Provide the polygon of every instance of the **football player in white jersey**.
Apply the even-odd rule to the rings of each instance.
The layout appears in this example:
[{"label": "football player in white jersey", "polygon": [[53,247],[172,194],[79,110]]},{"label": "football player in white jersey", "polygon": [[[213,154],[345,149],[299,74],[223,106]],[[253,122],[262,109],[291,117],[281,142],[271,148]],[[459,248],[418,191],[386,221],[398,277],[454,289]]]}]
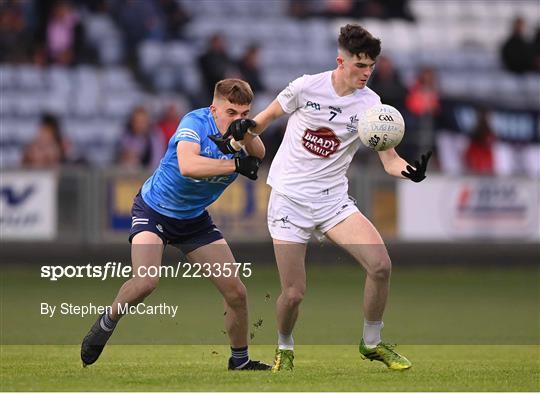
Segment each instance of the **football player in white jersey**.
[{"label": "football player in white jersey", "polygon": [[[292,370],[294,357],[292,333],[306,286],[305,261],[307,243],[313,231],[317,230],[354,257],[366,271],[363,308],[365,321],[360,348],[361,358],[381,361],[394,370],[404,370],[411,367],[411,362],[393,350],[393,346],[381,341],[381,330],[383,326],[383,314],[388,296],[391,262],[382,238],[374,226],[357,208],[353,199],[348,196],[348,183],[346,172],[360,143],[357,132],[357,123],[364,111],[381,102],[379,96],[366,86],[381,50],[381,42],[360,26],[350,24],[341,28],[338,43],[337,67],[333,70],[314,75],[305,75],[290,83],[269,106],[255,117],[256,126],[245,123],[233,131],[230,144],[237,146],[237,142],[246,142],[258,135],[273,121],[286,114],[290,114],[284,138],[272,163],[267,183],[272,187],[268,210],[268,226],[272,237],[281,281],[282,291],[277,301],[278,343],[273,371]],[[425,155],[412,166],[399,156],[394,149],[378,152],[385,171],[390,175],[418,182],[423,181],[431,152]]]}]

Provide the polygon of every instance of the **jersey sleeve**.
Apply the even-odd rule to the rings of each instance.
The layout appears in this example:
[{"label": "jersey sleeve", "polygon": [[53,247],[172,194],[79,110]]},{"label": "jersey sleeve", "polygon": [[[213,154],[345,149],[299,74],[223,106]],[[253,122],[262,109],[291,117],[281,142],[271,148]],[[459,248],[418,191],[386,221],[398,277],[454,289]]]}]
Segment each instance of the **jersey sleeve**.
[{"label": "jersey sleeve", "polygon": [[200,120],[192,116],[185,116],[181,121],[178,127],[174,136],[174,143],[176,144],[181,141],[187,141],[196,143],[200,145],[203,140],[207,137],[208,132],[205,128]]},{"label": "jersey sleeve", "polygon": [[285,112],[289,114],[293,112],[301,106],[301,95],[306,76],[304,75],[289,83],[289,85],[282,91],[281,91],[277,97],[277,99],[283,110]]}]

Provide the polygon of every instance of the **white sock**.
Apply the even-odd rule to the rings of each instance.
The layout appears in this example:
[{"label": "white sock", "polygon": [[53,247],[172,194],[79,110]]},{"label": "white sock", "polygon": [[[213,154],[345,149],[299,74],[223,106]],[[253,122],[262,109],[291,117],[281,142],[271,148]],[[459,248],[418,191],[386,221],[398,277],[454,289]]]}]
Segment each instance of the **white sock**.
[{"label": "white sock", "polygon": [[364,319],[364,323],[363,338],[365,344],[368,348],[377,346],[381,341],[381,331],[385,324],[381,321],[368,321]]},{"label": "white sock", "polygon": [[285,335],[284,335],[279,332],[278,333],[278,349],[283,350],[293,350],[294,345],[294,341],[292,335],[293,334]]}]

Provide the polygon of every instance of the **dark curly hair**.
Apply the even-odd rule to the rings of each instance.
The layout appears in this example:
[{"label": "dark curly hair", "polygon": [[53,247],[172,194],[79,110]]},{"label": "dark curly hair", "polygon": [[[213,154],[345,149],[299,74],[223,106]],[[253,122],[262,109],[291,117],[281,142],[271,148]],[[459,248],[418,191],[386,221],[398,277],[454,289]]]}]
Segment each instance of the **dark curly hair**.
[{"label": "dark curly hair", "polygon": [[373,60],[375,60],[381,51],[381,40],[372,36],[373,35],[358,24],[348,24],[340,28],[340,34],[338,40],[338,47],[343,50],[347,51],[353,55],[358,55],[361,53],[365,54]]}]

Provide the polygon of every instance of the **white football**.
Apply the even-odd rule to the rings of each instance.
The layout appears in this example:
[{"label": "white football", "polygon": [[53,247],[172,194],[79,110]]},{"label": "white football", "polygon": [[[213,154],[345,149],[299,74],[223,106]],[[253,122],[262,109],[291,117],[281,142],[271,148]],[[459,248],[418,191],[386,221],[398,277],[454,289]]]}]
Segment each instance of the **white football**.
[{"label": "white football", "polygon": [[404,135],[405,127],[404,119],[398,110],[390,105],[383,104],[379,104],[370,108],[360,117],[357,128],[360,140],[367,147],[376,151],[384,151],[396,147],[401,141]]}]

